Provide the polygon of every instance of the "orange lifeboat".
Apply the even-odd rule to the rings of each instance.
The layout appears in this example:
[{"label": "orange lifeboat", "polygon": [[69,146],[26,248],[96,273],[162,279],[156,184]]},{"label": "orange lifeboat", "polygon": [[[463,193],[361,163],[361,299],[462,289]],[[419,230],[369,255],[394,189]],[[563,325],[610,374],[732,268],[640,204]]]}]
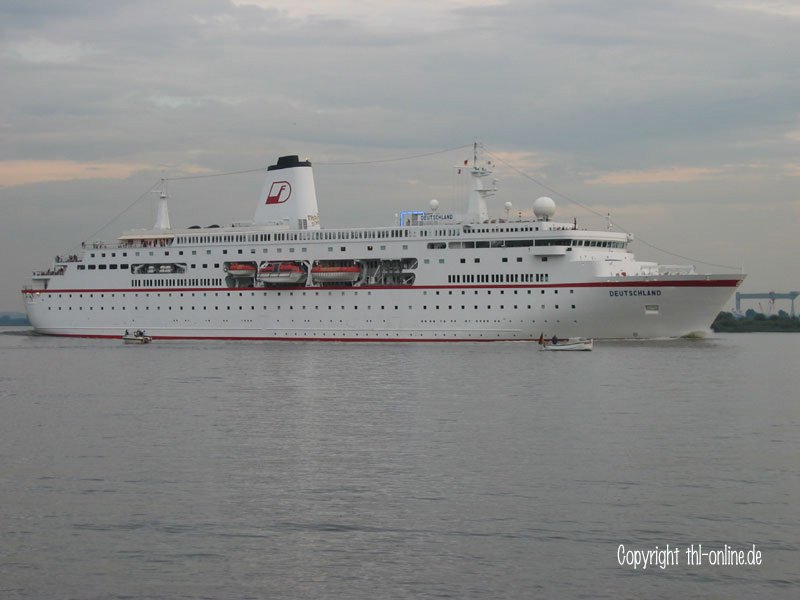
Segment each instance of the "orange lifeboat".
[{"label": "orange lifeboat", "polygon": [[311,269],[311,273],[314,280],[320,282],[353,282],[357,281],[361,273],[361,268],[355,264],[350,266],[316,266]]},{"label": "orange lifeboat", "polygon": [[300,266],[295,263],[287,262],[275,262],[265,264],[259,269],[257,278],[260,282],[270,284],[297,284],[305,279],[306,274]]},{"label": "orange lifeboat", "polygon": [[228,273],[230,275],[234,277],[253,277],[256,272],[256,268],[253,264],[241,263],[230,263],[225,269]]}]

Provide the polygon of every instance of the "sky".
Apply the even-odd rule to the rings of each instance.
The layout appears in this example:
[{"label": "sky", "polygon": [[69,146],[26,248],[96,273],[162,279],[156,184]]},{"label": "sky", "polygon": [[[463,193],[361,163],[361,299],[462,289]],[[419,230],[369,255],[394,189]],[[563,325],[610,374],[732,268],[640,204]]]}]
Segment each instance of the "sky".
[{"label": "sky", "polygon": [[[504,217],[504,202],[526,215],[537,196],[550,195],[558,204],[557,218],[605,228],[607,212],[615,228],[634,233],[636,256],[668,264],[694,262],[702,272],[743,270],[748,274],[742,292],[800,290],[798,227],[800,209],[800,3],[792,0],[505,0],[197,0],[121,1],[3,0],[0,9],[0,310],[23,310],[20,290],[34,271],[88,239],[113,239],[127,229],[153,226],[156,195],[147,192],[160,179],[259,169],[288,153],[312,160],[323,227],[389,225],[400,210],[426,208],[433,197],[447,210],[464,212],[466,183],[453,167],[472,157],[469,145],[478,139],[494,163],[498,190],[489,212]],[[172,226],[220,224],[251,220],[264,175],[257,173],[169,181]],[[420,158],[382,162],[369,161],[427,155]]]}]

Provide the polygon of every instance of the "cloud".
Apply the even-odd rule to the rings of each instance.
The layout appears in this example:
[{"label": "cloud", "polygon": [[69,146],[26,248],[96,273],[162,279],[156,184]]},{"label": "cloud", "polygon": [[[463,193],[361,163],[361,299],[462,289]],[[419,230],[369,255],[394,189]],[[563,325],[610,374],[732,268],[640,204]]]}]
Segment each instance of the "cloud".
[{"label": "cloud", "polygon": [[35,183],[76,180],[83,179],[123,179],[138,171],[153,167],[141,164],[119,163],[82,163],[71,161],[22,161],[0,161],[0,187],[11,187]]},{"label": "cloud", "polygon": [[95,52],[91,47],[78,41],[59,42],[42,38],[30,38],[25,40],[6,44],[3,52],[13,58],[20,61],[40,65],[66,65],[78,63]]},{"label": "cloud", "polygon": [[741,1],[729,1],[722,3],[717,3],[716,6],[724,10],[736,10],[749,11],[783,17],[789,17],[800,18],[800,6],[793,0],[773,0]]},{"label": "cloud", "polygon": [[385,32],[412,29],[431,32],[438,31],[454,26],[459,19],[459,13],[462,9],[498,6],[506,4],[506,0],[440,0],[433,2],[426,0],[407,0],[395,3],[378,0],[231,0],[235,6],[255,6],[284,15],[291,19],[313,20],[318,19],[357,23],[368,28]]},{"label": "cloud", "polygon": [[610,172],[604,173],[593,177],[585,182],[591,185],[616,185],[664,183],[682,183],[695,181],[720,174],[722,170],[718,168],[688,167],[671,167],[637,171],[633,170]]}]

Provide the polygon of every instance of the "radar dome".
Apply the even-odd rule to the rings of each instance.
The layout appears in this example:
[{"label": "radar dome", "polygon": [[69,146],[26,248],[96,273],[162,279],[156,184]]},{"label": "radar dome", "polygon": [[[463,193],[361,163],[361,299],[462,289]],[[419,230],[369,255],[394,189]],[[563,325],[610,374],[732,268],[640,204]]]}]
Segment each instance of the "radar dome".
[{"label": "radar dome", "polygon": [[541,220],[547,220],[555,214],[556,207],[554,201],[548,197],[538,197],[533,204],[533,210],[536,217]]},{"label": "radar dome", "polygon": [[504,206],[507,211],[509,211],[512,209],[513,205],[511,202],[505,202]]},{"label": "radar dome", "polygon": [[429,202],[431,210],[435,212],[439,207],[440,203],[437,199],[433,199]]}]

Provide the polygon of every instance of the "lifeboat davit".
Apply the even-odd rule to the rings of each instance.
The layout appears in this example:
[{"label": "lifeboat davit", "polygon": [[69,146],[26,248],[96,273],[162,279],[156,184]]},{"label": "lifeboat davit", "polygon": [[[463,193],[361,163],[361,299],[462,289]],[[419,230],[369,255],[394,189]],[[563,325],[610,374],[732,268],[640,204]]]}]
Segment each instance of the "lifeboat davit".
[{"label": "lifeboat davit", "polygon": [[362,269],[359,266],[354,265],[350,266],[316,266],[311,269],[312,276],[315,281],[322,282],[354,282],[358,280]]},{"label": "lifeboat davit", "polygon": [[278,284],[295,284],[304,280],[306,275],[302,268],[298,265],[294,263],[282,262],[276,262],[274,263],[268,263],[259,269],[257,278],[261,283]]},{"label": "lifeboat davit", "polygon": [[256,268],[253,264],[239,263],[230,263],[225,269],[228,273],[230,275],[234,277],[253,277],[256,272]]}]

